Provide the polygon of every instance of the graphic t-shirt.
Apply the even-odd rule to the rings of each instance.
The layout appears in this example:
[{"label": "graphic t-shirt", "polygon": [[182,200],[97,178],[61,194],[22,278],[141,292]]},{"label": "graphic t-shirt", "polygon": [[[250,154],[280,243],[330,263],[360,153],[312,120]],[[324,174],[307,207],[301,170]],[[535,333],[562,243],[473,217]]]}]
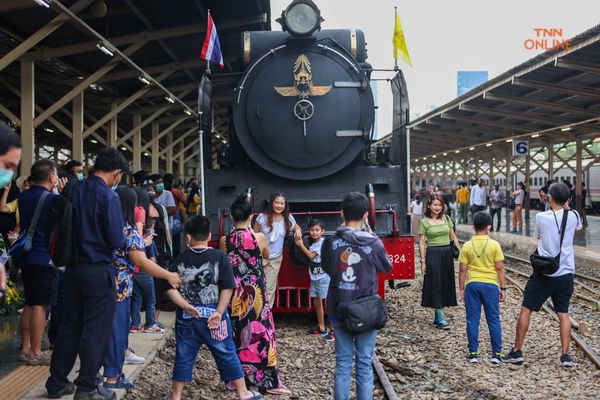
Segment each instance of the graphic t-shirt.
[{"label": "graphic t-shirt", "polygon": [[130,253],[134,251],[145,251],[145,246],[142,238],[135,227],[133,227],[128,223],[123,229],[123,233],[125,238],[125,242],[122,247],[115,251],[115,259],[113,265],[113,273],[115,280],[117,291],[117,301],[122,301],[133,294],[133,281],[132,277],[135,267],[129,258]]},{"label": "graphic t-shirt", "polygon": [[313,260],[309,261],[309,271],[310,279],[314,281],[322,279],[328,277],[328,276],[323,269],[321,263],[321,249],[325,238],[321,237],[322,238],[315,242],[309,247],[309,251],[313,251],[318,254]]},{"label": "graphic t-shirt", "polygon": [[237,286],[233,274],[231,265],[225,253],[221,251],[210,248],[194,249],[189,248],[179,255],[169,268],[170,272],[176,272],[180,275],[181,281],[179,290],[183,298],[190,304],[195,306],[212,305],[218,303],[220,291],[224,289],[236,289]]}]

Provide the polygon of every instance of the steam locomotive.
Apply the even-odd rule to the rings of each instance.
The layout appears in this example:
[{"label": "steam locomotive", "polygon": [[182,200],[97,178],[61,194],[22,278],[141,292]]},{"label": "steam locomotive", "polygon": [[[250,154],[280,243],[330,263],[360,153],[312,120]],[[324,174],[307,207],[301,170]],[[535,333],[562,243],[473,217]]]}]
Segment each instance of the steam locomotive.
[{"label": "steam locomotive", "polygon": [[[205,174],[206,214],[219,232],[213,232],[213,237],[218,237],[230,230],[228,207],[236,195],[251,186],[256,210],[261,212],[261,207],[272,192],[283,192],[297,221],[306,231],[309,218],[317,217],[325,222],[326,232],[330,234],[340,225],[340,201],[346,193],[367,188],[371,203],[369,221],[373,231],[382,238],[394,266],[390,274],[380,278],[379,293],[384,296],[384,279],[414,279],[414,241],[407,231],[406,217],[408,196],[406,132],[404,127],[408,113],[408,100],[401,70],[397,74],[392,86],[395,91],[395,128],[392,146],[377,149],[377,159],[373,160],[371,146],[375,112],[373,93],[370,84],[371,67],[367,62],[366,42],[362,31],[353,29],[320,30],[321,12],[311,0],[294,0],[278,20],[284,32],[243,32],[241,39],[241,58],[248,64],[233,93],[230,145],[219,156],[227,161],[218,169],[208,169]],[[306,264],[294,257],[294,241],[289,239],[285,247],[274,312],[308,312],[312,306],[308,291],[309,281]]]}]

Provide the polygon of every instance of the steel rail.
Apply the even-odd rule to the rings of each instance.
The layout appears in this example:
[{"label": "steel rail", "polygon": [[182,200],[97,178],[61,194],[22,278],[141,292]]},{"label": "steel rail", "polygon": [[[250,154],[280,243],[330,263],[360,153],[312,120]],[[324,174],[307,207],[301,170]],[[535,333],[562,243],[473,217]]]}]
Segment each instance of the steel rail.
[{"label": "steel rail", "polygon": [[373,368],[384,390],[387,400],[398,400],[398,397],[380,361],[378,357],[375,353],[372,360]]}]

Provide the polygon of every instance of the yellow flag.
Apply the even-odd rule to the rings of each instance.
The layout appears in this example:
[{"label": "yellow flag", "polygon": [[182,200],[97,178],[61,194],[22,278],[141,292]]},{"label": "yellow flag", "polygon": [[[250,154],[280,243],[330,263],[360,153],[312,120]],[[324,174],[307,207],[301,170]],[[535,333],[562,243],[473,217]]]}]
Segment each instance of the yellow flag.
[{"label": "yellow flag", "polygon": [[395,22],[393,38],[394,58],[396,60],[399,58],[407,64],[412,67],[412,63],[407,47],[403,30],[401,22],[396,10],[395,15]]}]

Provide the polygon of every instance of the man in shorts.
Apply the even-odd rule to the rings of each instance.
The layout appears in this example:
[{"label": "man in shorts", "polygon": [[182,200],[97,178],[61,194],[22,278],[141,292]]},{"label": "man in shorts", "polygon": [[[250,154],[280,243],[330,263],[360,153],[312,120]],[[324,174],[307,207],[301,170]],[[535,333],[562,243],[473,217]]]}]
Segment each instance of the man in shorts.
[{"label": "man in shorts", "polygon": [[[571,323],[568,315],[570,298],[573,292],[573,282],[575,267],[573,240],[575,231],[582,228],[580,217],[576,211],[566,208],[565,204],[569,198],[569,189],[563,182],[551,185],[548,192],[549,210],[536,214],[536,230],[539,241],[537,250],[540,256],[553,257],[560,253],[560,263],[559,268],[553,275],[532,274],[525,287],[524,298],[517,326],[514,348],[503,358],[504,362],[519,364],[524,362],[522,347],[529,325],[530,318],[533,311],[539,311],[548,298],[552,299],[554,310],[558,314],[560,325],[560,333],[562,353],[560,358],[561,364],[565,367],[571,367],[577,365],[569,355]],[[560,233],[562,217],[564,212],[568,213],[562,246],[560,246]]]}]

